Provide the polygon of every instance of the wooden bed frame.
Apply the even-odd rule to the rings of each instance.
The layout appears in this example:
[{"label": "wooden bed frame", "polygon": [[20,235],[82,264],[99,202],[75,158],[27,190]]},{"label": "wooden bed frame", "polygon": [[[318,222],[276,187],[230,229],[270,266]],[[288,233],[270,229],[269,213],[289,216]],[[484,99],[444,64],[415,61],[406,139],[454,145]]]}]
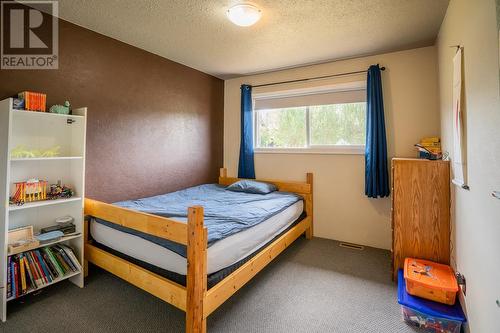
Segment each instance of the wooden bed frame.
[{"label": "wooden bed frame", "polygon": [[[206,332],[206,318],[250,280],[301,235],[305,233],[306,238],[311,239],[313,232],[313,174],[308,172],[306,182],[293,182],[262,180],[277,185],[278,190],[296,193],[304,197],[304,208],[307,216],[302,220],[244,264],[207,291],[207,231],[203,221],[203,207],[197,206],[188,208],[188,224],[178,222],[171,219],[131,210],[89,199],[85,199],[84,213],[88,215],[106,220],[132,229],[176,242],[187,246],[187,282],[185,287],[139,266],[94,246],[88,236],[88,221],[85,222],[85,276],[88,276],[88,261],[186,312],[186,333]],[[229,185],[240,179],[227,177],[227,170],[223,167],[220,171],[219,184]]]}]

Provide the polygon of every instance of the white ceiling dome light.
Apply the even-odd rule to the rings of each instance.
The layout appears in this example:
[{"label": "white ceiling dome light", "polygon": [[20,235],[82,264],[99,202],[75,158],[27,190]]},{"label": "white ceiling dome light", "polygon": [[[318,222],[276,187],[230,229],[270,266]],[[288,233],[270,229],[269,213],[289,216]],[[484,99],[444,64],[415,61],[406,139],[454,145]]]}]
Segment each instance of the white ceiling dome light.
[{"label": "white ceiling dome light", "polygon": [[261,17],[262,13],[260,9],[253,5],[249,4],[238,4],[228,8],[227,15],[230,21],[236,25],[245,27],[250,26],[256,23]]}]

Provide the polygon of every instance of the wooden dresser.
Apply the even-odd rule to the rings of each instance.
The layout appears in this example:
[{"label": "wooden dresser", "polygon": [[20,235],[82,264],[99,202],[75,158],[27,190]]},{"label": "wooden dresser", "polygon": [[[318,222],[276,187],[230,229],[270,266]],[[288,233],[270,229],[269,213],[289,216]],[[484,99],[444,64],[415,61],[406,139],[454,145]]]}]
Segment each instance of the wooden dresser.
[{"label": "wooden dresser", "polygon": [[397,281],[397,269],[403,268],[405,257],[413,257],[435,261],[441,263],[449,264],[450,256],[450,168],[449,161],[432,161],[420,159],[394,158],[392,162],[392,218],[393,240],[392,248],[393,268],[393,278]]}]

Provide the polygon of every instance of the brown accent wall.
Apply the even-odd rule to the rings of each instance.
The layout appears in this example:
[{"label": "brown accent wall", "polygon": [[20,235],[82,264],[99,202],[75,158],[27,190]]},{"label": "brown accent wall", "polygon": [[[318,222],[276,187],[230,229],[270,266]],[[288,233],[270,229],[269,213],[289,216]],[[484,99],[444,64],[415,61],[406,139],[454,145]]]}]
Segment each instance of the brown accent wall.
[{"label": "brown accent wall", "polygon": [[48,106],[69,100],[74,107],[88,106],[86,181],[86,197],[110,202],[159,194],[198,184],[217,181],[218,169],[222,165],[223,135],[223,107],[224,85],[222,80],[64,21],[59,22],[59,70],[0,70],[0,99],[10,97],[24,90],[47,93]]}]

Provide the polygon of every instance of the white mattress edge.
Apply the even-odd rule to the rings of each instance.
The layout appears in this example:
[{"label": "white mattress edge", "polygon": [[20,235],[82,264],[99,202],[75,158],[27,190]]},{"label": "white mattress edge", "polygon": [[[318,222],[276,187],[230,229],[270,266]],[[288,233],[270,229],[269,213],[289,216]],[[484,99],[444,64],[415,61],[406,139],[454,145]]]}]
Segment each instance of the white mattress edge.
[{"label": "white mattress edge", "polygon": [[[303,211],[303,201],[301,200],[263,222],[257,225],[230,236],[213,244],[207,250],[207,273],[211,274],[236,263],[256,251],[286,229],[299,218]],[[99,243],[126,255],[166,270],[185,275],[187,271],[187,262],[185,258],[178,254],[161,246],[134,235],[91,221],[89,231],[93,238]]]}]

